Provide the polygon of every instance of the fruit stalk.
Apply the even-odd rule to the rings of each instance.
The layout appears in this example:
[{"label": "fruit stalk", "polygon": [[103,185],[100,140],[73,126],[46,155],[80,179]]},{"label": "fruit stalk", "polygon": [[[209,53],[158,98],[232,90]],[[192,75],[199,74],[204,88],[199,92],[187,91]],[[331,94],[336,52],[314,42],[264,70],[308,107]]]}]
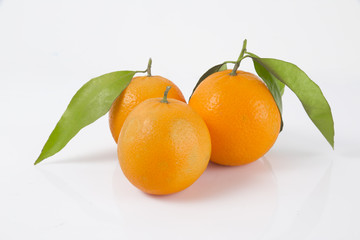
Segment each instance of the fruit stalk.
[{"label": "fruit stalk", "polygon": [[146,71],[147,72],[147,76],[150,77],[152,76],[151,73],[152,60],[153,59],[149,58],[148,65]]},{"label": "fruit stalk", "polygon": [[169,90],[170,92],[171,86],[167,86],[165,91],[164,94],[163,99],[159,102],[168,104],[170,102],[167,101],[167,97]]},{"label": "fruit stalk", "polygon": [[246,39],[243,41],[243,45],[242,50],[237,60],[231,73],[229,74],[232,76],[236,76],[236,72],[240,65],[241,60],[244,58],[244,55],[246,51],[247,40]]}]

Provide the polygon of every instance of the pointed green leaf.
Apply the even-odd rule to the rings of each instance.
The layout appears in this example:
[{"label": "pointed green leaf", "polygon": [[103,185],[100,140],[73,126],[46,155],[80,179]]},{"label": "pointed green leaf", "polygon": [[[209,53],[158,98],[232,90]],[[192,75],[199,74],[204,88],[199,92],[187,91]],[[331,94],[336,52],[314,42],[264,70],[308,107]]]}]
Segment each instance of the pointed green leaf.
[{"label": "pointed green leaf", "polygon": [[291,63],[280,60],[268,58],[260,58],[252,56],[252,59],[259,64],[278,80],[285,84],[288,87],[297,95],[309,117],[334,149],[334,124],[331,109],[321,90],[318,85],[311,80],[302,70],[295,65]]},{"label": "pointed green leaf", "polygon": [[42,150],[40,155],[34,164],[36,164],[60,151],[81,129],[90,124],[108,112],[113,102],[129,84],[135,73],[134,71],[117,71],[100,76],[89,81],[81,87],[73,97],[64,113],[49,137]]},{"label": "pointed green leaf", "polygon": [[191,95],[189,99],[190,101],[191,97],[196,89],[204,79],[205,79],[212,74],[218,72],[223,71],[227,69],[227,67],[226,63],[221,63],[223,64],[219,64],[215,66],[214,66],[211,68],[201,76],[193,90]]}]

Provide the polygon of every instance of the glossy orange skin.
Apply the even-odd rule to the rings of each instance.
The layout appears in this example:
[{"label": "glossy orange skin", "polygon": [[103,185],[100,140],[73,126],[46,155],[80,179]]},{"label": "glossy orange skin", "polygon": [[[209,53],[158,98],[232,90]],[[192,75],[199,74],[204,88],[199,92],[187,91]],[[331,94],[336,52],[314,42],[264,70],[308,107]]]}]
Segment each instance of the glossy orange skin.
[{"label": "glossy orange skin", "polygon": [[167,79],[163,77],[159,76],[153,76],[149,77],[145,76],[141,76],[139,77],[134,77],[130,83],[127,87],[119,96],[114,102],[109,112],[109,126],[113,137],[116,143],[117,143],[120,132],[124,122],[129,113],[140,103],[150,98],[162,97],[164,93],[166,86],[171,86],[172,88],[167,97],[172,98],[185,102],[184,96],[178,87],[174,83]]},{"label": "glossy orange skin", "polygon": [[206,78],[197,88],[189,101],[189,105],[203,118],[207,125],[210,132],[212,143],[212,148],[211,161],[224,165],[240,165],[252,162],[263,156],[274,144],[280,131],[281,119],[279,111],[275,102],[270,92],[266,86],[256,75],[242,71],[238,71],[236,76],[230,76],[231,69],[215,73]]},{"label": "glossy orange skin", "polygon": [[173,99],[168,99],[168,103],[161,103],[161,98],[153,98],[145,101],[138,105],[129,115],[125,121],[118,142],[118,156],[121,168],[128,180],[139,189],[150,194],[161,195],[175,193],[187,188],[197,180],[205,170],[209,162],[211,151],[211,144],[210,135],[206,125],[202,118],[192,109],[186,103]]}]

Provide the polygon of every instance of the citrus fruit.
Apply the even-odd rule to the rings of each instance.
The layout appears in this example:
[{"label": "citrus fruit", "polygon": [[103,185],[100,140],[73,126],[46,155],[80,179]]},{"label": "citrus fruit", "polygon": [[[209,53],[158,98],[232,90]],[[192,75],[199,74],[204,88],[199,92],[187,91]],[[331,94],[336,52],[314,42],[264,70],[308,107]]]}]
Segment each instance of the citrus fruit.
[{"label": "citrus fruit", "polygon": [[111,108],[109,112],[109,124],[111,132],[116,143],[123,124],[125,120],[128,115],[138,104],[147,99],[151,98],[162,97],[164,93],[165,86],[170,86],[174,89],[169,93],[169,97],[185,102],[183,95],[178,87],[173,83],[169,80],[163,77],[159,76],[140,76],[138,77],[134,77],[126,88],[113,103]]},{"label": "citrus fruit", "polygon": [[118,156],[121,168],[128,180],[139,189],[150,194],[161,195],[175,193],[187,188],[197,180],[207,167],[210,158],[211,150],[211,144],[210,135],[206,125],[202,118],[189,106],[184,102],[174,99],[166,99],[166,92],[163,98],[154,98],[146,100],[138,105],[128,116],[125,121],[118,140]]},{"label": "citrus fruit", "polygon": [[263,156],[272,146],[275,142],[279,133],[281,124],[281,116],[276,104],[270,92],[266,86],[256,75],[242,71],[236,71],[235,76],[230,75],[231,70],[225,70],[211,75],[204,79],[194,92],[189,102],[190,106],[203,118],[207,125],[211,136],[212,148],[211,161],[224,165],[240,165],[252,162]]}]

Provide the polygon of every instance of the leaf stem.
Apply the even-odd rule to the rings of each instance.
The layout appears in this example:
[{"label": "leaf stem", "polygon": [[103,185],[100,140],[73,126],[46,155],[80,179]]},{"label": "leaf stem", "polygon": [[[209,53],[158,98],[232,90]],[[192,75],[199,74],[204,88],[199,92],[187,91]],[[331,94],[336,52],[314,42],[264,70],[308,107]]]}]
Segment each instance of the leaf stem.
[{"label": "leaf stem", "polygon": [[169,103],[167,99],[168,92],[170,91],[171,87],[172,86],[167,86],[165,91],[164,94],[163,99],[159,102],[168,104]]},{"label": "leaf stem", "polygon": [[245,50],[245,54],[251,55],[251,57],[255,57],[259,58],[259,56],[258,56],[253,53],[246,51]]},{"label": "leaf stem", "polygon": [[148,65],[146,69],[142,71],[138,70],[139,71],[135,71],[135,73],[147,73],[147,76],[150,77],[152,76],[151,73],[152,60],[153,59],[149,58]]},{"label": "leaf stem", "polygon": [[229,74],[232,76],[236,76],[236,72],[240,65],[241,60],[245,58],[246,56],[244,58],[244,55],[246,51],[247,40],[245,39],[243,42],[243,44],[241,52],[237,60],[231,73]]},{"label": "leaf stem", "polygon": [[232,64],[236,64],[236,61],[226,61],[224,62],[223,63],[223,64],[232,63]]}]

